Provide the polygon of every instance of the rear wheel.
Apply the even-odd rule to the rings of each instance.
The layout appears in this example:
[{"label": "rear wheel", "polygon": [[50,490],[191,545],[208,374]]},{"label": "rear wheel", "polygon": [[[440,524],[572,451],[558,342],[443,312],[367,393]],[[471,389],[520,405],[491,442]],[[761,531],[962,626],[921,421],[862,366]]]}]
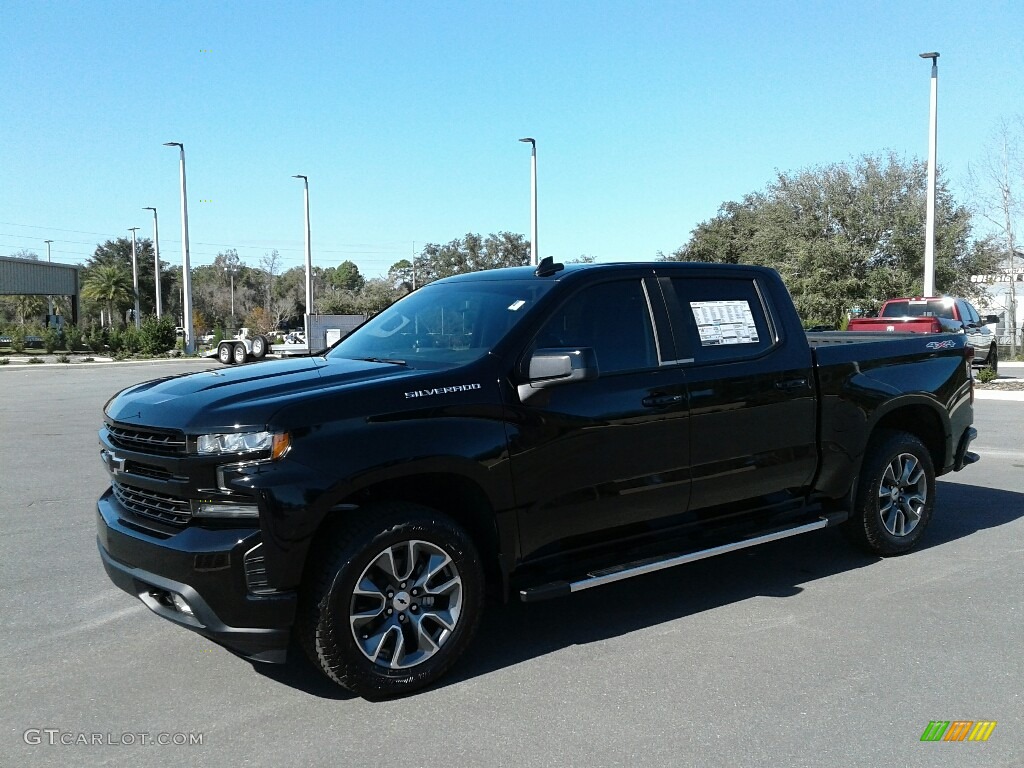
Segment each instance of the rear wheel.
[{"label": "rear wheel", "polygon": [[235,343],[232,354],[234,362],[238,364],[242,364],[246,362],[248,357],[248,353],[244,344],[242,343]]},{"label": "rear wheel", "polygon": [[233,363],[233,344],[223,342],[218,345],[218,350],[217,355],[218,359],[222,364],[229,365]]},{"label": "rear wheel", "polygon": [[858,482],[855,504],[845,528],[847,534],[853,541],[874,554],[885,556],[898,555],[910,551],[923,535],[933,511],[935,487],[935,473],[931,456],[919,438],[906,432],[886,431],[879,434],[869,443]]},{"label": "rear wheel", "polygon": [[395,502],[360,509],[361,521],[346,521],[324,532],[325,539],[312,555],[297,626],[300,641],[313,662],[333,681],[368,699],[378,699],[411,692],[427,686],[446,673],[469,644],[476,629],[482,608],[484,581],[479,557],[468,535],[450,518],[422,506]]},{"label": "rear wheel", "polygon": [[266,355],[268,347],[266,337],[259,335],[252,339],[252,356],[257,360],[262,359]]}]

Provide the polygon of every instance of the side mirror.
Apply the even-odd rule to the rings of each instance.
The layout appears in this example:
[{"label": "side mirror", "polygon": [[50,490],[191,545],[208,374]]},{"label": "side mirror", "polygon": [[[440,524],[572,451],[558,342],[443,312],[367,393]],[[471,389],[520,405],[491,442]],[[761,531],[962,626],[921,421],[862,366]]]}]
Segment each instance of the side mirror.
[{"label": "side mirror", "polygon": [[997,324],[999,321],[999,315],[990,314],[982,317],[983,324]]},{"label": "side mirror", "polygon": [[592,348],[550,348],[535,350],[529,361],[528,382],[518,386],[518,391],[521,401],[525,401],[539,390],[567,383],[595,379],[599,376],[599,371],[596,356]]}]

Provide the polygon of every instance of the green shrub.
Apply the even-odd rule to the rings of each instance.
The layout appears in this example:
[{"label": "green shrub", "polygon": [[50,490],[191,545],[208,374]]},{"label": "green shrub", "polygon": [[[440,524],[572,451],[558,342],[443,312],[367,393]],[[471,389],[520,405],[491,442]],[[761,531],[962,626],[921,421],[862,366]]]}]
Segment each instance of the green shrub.
[{"label": "green shrub", "polygon": [[11,332],[11,346],[13,351],[17,353],[23,353],[25,350],[25,338],[26,334],[23,326],[16,326]]},{"label": "green shrub", "polygon": [[116,328],[108,328],[106,335],[106,345],[109,349],[111,355],[116,356],[122,349],[123,345],[121,332]]},{"label": "green shrub", "polygon": [[142,338],[141,329],[136,327],[132,324],[125,327],[121,333],[121,347],[122,351],[132,354],[142,351]]},{"label": "green shrub", "polygon": [[173,321],[168,315],[158,319],[154,316],[149,316],[143,322],[140,332],[140,351],[148,355],[160,355],[175,347],[176,341],[175,326]]},{"label": "green shrub", "polygon": [[94,362],[94,358],[89,356],[82,358],[81,362],[86,363],[90,362]]},{"label": "green shrub", "polygon": [[81,329],[77,326],[73,324],[67,324],[64,328],[65,349],[70,352],[83,347],[84,335]]},{"label": "green shrub", "polygon": [[57,348],[60,341],[60,333],[56,328],[48,327],[42,332],[43,346],[47,354],[52,354]]},{"label": "green shrub", "polygon": [[39,357],[33,357],[28,359],[28,364],[41,364],[45,363],[45,360]]},{"label": "green shrub", "polygon": [[57,362],[62,363],[70,363],[70,357],[66,354],[62,354],[56,357]]},{"label": "green shrub", "polygon": [[85,341],[89,350],[95,353],[100,353],[104,351],[105,347],[105,341],[102,327],[97,325],[93,325]]},{"label": "green shrub", "polygon": [[215,329],[213,338],[210,344],[211,347],[217,347],[224,338],[224,332],[222,328],[219,327]]},{"label": "green shrub", "polygon": [[976,375],[976,378],[979,383],[986,384],[994,381],[997,377],[997,373],[993,371],[990,367],[984,367],[979,370]]},{"label": "green shrub", "polygon": [[8,358],[4,357],[5,358],[0,358],[0,365],[5,365],[9,364],[10,360]]}]

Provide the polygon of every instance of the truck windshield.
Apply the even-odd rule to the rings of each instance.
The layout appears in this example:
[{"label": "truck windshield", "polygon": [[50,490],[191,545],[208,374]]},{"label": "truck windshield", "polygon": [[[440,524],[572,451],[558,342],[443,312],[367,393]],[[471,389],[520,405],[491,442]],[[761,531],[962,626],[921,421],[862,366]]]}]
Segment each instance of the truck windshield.
[{"label": "truck windshield", "polygon": [[327,354],[328,358],[368,359],[417,367],[424,363],[427,367],[444,367],[463,364],[483,356],[523,318],[553,283],[546,281],[510,281],[481,280],[453,283],[430,284],[408,295],[386,309],[344,339]]},{"label": "truck windshield", "polygon": [[881,317],[937,317],[949,319],[953,319],[953,300],[941,299],[930,299],[928,300],[901,300],[888,302],[883,309]]}]

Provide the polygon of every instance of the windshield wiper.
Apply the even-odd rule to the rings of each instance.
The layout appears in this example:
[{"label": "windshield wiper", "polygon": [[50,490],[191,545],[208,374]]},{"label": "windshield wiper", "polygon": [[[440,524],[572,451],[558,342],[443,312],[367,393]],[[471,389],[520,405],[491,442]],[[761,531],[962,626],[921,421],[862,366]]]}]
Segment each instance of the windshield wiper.
[{"label": "windshield wiper", "polygon": [[363,357],[354,359],[362,361],[381,363],[407,366],[408,364],[405,360],[381,358],[375,357]]}]

